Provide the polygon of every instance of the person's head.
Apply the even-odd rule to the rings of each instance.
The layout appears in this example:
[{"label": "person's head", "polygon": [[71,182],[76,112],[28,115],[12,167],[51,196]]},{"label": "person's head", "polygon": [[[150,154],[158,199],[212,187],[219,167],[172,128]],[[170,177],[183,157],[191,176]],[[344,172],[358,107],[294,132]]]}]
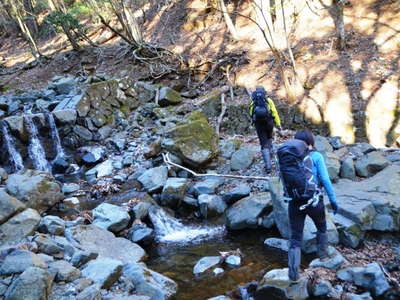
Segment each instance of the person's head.
[{"label": "person's head", "polygon": [[304,141],[308,146],[314,147],[314,137],[311,131],[307,129],[303,130],[297,131],[294,137],[296,139]]}]

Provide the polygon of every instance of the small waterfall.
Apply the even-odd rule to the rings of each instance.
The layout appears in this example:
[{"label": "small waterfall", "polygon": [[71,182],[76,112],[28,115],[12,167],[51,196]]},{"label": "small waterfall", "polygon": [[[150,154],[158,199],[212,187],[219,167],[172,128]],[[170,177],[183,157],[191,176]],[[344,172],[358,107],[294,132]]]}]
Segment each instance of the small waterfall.
[{"label": "small waterfall", "polygon": [[16,149],[14,140],[9,131],[7,124],[4,122],[2,122],[2,131],[5,145],[9,154],[9,159],[14,171],[18,171],[23,169],[24,167],[23,160],[20,154]]},{"label": "small waterfall", "polygon": [[32,119],[26,116],[25,115],[24,120],[28,131],[30,135],[30,143],[28,149],[29,155],[33,162],[35,169],[48,172],[51,172],[51,168],[46,158],[44,149],[39,139],[38,131]]},{"label": "small waterfall", "polygon": [[225,232],[225,226],[200,226],[184,225],[177,219],[167,215],[163,209],[159,209],[150,213],[150,218],[154,226],[156,233],[158,241],[163,242],[187,243],[194,242],[217,236],[223,235]]},{"label": "small waterfall", "polygon": [[53,114],[49,113],[51,114],[48,114],[48,120],[50,128],[51,135],[52,139],[55,144],[56,152],[56,158],[59,157],[65,157],[65,155],[60,139],[57,127],[56,126]]}]

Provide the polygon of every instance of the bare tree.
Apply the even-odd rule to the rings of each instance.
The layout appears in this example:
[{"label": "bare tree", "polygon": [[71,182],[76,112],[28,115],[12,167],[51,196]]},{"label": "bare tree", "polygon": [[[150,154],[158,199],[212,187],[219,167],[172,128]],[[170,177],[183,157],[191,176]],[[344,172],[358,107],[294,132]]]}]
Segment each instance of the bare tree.
[{"label": "bare tree", "polygon": [[233,39],[238,40],[238,34],[235,26],[233,23],[231,18],[229,14],[226,6],[224,0],[218,0],[218,7],[221,11],[223,15],[227,27],[231,34]]},{"label": "bare tree", "polygon": [[320,0],[321,5],[328,11],[330,15],[334,22],[336,31],[337,41],[337,47],[339,50],[343,50],[345,48],[346,44],[346,34],[344,20],[344,6],[347,2],[347,0],[330,0],[329,4],[325,4],[323,0]]}]

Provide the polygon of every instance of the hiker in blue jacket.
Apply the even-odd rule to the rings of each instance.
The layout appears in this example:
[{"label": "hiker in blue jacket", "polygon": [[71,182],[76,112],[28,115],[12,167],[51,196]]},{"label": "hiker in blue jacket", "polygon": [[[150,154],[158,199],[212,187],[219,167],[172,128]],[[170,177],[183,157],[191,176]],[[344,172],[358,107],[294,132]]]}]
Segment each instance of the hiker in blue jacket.
[{"label": "hiker in blue jacket", "polygon": [[[288,212],[291,232],[289,249],[288,254],[289,278],[293,283],[299,281],[299,270],[301,259],[301,249],[305,219],[307,214],[312,219],[317,229],[317,256],[322,260],[328,259],[327,247],[328,247],[327,229],[324,203],[322,193],[316,199],[316,203],[308,205],[302,202],[294,200],[289,202]],[[338,206],[335,193],[333,189],[323,157],[319,152],[312,150],[314,146],[314,138],[312,133],[308,130],[297,131],[294,137],[295,139],[304,141],[308,146],[310,150],[310,154],[313,164],[313,174],[316,179],[319,186],[324,188],[328,196],[334,215],[338,210]]]}]

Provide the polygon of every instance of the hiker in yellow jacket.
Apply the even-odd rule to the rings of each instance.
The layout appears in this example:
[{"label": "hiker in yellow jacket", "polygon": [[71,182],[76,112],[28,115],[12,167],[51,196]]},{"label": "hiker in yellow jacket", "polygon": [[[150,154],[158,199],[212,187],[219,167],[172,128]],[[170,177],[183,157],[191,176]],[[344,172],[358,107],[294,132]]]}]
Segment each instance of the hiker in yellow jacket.
[{"label": "hiker in yellow jacket", "polygon": [[282,131],[280,118],[273,101],[269,96],[268,98],[265,89],[261,86],[257,86],[255,91],[251,95],[252,100],[250,104],[249,111],[252,121],[255,126],[258,137],[260,142],[262,155],[265,165],[265,169],[268,174],[272,169],[271,161],[272,141],[273,129],[275,125],[278,129]]}]

